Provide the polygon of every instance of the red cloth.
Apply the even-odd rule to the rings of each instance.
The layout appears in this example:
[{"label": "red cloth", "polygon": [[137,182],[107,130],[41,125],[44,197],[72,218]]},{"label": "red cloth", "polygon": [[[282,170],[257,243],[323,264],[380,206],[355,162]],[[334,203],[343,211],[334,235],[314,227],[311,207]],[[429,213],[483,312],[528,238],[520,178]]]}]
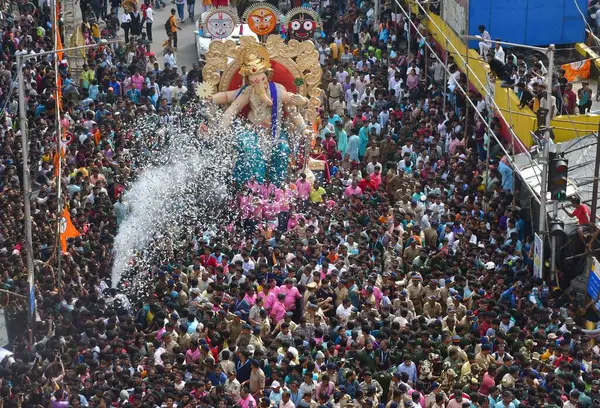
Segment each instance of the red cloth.
[{"label": "red cloth", "polygon": [[336,141],[331,138],[328,138],[330,139],[326,139],[323,143],[323,146],[327,152],[327,156],[328,160],[336,160],[338,154]]},{"label": "red cloth", "polygon": [[376,183],[372,182],[374,181],[372,180],[367,181],[366,179],[362,179],[358,184],[358,185],[364,193],[368,189],[370,189],[372,193],[373,192],[377,190]]},{"label": "red cloth", "polygon": [[588,208],[586,204],[581,204],[573,211],[573,215],[577,217],[580,226],[581,225],[585,225],[589,223],[590,221],[591,213],[589,207]]},{"label": "red cloth", "polygon": [[218,264],[216,258],[212,256],[208,255],[201,255],[200,258],[201,265],[206,268],[207,267],[211,267],[216,268]]}]

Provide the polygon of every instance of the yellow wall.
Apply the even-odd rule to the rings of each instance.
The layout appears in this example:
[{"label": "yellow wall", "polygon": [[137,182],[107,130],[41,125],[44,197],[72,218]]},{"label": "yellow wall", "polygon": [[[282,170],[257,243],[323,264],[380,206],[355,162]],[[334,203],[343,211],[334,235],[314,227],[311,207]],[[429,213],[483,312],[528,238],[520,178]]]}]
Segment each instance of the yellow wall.
[{"label": "yellow wall", "polygon": [[579,53],[587,58],[593,58],[592,62],[594,63],[596,67],[600,69],[600,56],[596,53],[584,43],[576,43],[575,48]]},{"label": "yellow wall", "polygon": [[[483,95],[486,95],[487,73],[489,68],[487,63],[481,59],[475,50],[470,48],[468,58],[466,56],[466,45],[438,15],[428,13],[432,20],[426,19],[428,30],[441,47],[454,56],[454,60],[461,71],[468,74],[469,83]],[[537,120],[535,115],[528,107],[518,110],[519,100],[516,94],[500,87],[500,82],[496,80],[495,89],[495,102],[509,125],[514,129],[516,135],[526,147],[531,147],[534,143],[530,135],[531,131],[535,130]],[[597,131],[600,115],[583,116],[559,116],[552,120],[550,125],[554,127],[555,142],[562,142],[589,134]],[[470,70],[465,69],[465,59],[468,63]],[[446,48],[446,36],[451,45]],[[459,59],[455,50],[464,57]]]}]

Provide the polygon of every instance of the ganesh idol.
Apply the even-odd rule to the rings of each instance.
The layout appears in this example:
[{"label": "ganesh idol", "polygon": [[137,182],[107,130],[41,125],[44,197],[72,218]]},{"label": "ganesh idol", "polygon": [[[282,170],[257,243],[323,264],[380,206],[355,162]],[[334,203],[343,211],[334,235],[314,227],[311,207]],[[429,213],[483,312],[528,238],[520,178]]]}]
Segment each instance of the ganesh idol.
[{"label": "ganesh idol", "polygon": [[235,182],[241,184],[253,178],[260,182],[267,180],[276,185],[281,184],[286,178],[291,156],[296,155],[300,138],[309,138],[307,126],[300,112],[309,105],[309,99],[299,94],[290,92],[281,84],[272,81],[273,70],[267,49],[258,43],[250,43],[241,47],[238,57],[239,64],[239,73],[242,78],[242,85],[237,89],[217,93],[209,97],[216,104],[228,106],[219,125],[225,130],[230,129],[234,121],[243,121],[239,114],[247,107],[247,124],[242,131],[236,131],[237,135],[236,147],[237,157],[233,172]]}]

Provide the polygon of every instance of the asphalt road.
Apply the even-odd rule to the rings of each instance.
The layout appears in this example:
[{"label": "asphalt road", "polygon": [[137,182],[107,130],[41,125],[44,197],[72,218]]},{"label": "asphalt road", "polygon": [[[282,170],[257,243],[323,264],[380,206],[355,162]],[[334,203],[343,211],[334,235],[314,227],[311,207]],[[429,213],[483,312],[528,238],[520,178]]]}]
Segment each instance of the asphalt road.
[{"label": "asphalt road", "polygon": [[[195,10],[195,17],[192,22],[187,15],[187,5],[185,9],[186,22],[180,24],[182,28],[178,33],[178,50],[176,54],[178,67],[186,66],[189,72],[194,62],[198,61],[195,43],[195,23],[202,11],[202,2],[197,0]],[[163,50],[162,43],[166,40],[166,35],[164,25],[170,15],[171,8],[177,9],[175,4],[170,3],[170,0],[165,0],[167,6],[158,10],[155,9],[155,18],[152,31],[153,39],[151,46],[151,51],[155,52],[161,68],[163,67]],[[80,9],[77,5],[75,9],[76,24],[81,24],[81,16]],[[120,39],[124,40],[124,31],[121,29],[118,34]],[[119,8],[119,17],[123,11],[123,8]],[[139,5],[144,0],[138,0]],[[145,32],[145,24],[143,30]],[[101,27],[104,26],[102,22]]]},{"label": "asphalt road", "polygon": [[[186,66],[189,72],[194,62],[198,61],[195,43],[195,23],[202,11],[202,2],[197,0],[195,8],[195,18],[192,22],[187,15],[187,5],[185,8],[185,22],[180,24],[182,28],[178,33],[178,50],[176,54],[177,62],[178,67]],[[177,9],[175,5],[166,0],[167,6],[159,10],[155,10],[155,15],[152,32],[153,38],[153,42],[151,45],[151,50],[156,53],[158,61],[162,69],[163,63],[162,57],[163,53],[162,44],[166,38],[166,34],[164,29],[164,25],[170,15],[171,8]],[[123,32],[121,29],[120,35],[122,38]]]}]

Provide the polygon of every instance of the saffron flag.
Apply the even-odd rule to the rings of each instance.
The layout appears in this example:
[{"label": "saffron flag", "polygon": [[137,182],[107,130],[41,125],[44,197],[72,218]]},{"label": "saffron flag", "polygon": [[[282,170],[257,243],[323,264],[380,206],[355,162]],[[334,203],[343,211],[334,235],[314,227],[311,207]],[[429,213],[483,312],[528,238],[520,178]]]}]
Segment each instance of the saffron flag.
[{"label": "saffron flag", "polygon": [[54,175],[57,177],[59,177],[59,168],[61,163],[60,162],[62,159],[61,154],[55,152],[53,159]]},{"label": "saffron flag", "polygon": [[75,227],[72,223],[71,219],[70,214],[67,208],[64,208],[61,216],[59,220],[59,228],[60,234],[61,248],[63,253],[67,251],[67,239],[77,237],[81,235],[79,231]]},{"label": "saffron flag", "polygon": [[570,82],[576,81],[589,78],[590,74],[591,66],[591,62],[588,58],[588,60],[575,62],[561,65],[561,68],[565,70],[565,78]]},{"label": "saffron flag", "polygon": [[[56,43],[55,46],[57,51],[63,49],[62,40],[60,35],[60,31],[58,29],[58,24],[56,24],[53,28],[55,32]],[[60,21],[60,10],[61,6],[60,1],[56,1],[55,16],[55,20],[53,21],[57,22]],[[63,52],[59,52],[56,56],[57,57],[59,61],[63,59],[64,54]]]},{"label": "saffron flag", "polygon": [[[64,136],[60,138],[60,140],[55,139],[56,145],[56,150],[53,157],[54,174],[57,178],[59,175],[59,166],[61,166],[66,154],[67,145],[71,143],[68,138],[69,137],[66,131],[62,129]],[[72,141],[72,134],[71,139]]]},{"label": "saffron flag", "polygon": [[56,94],[56,108],[60,111],[58,112],[62,112],[62,79],[60,73],[57,73]]}]

